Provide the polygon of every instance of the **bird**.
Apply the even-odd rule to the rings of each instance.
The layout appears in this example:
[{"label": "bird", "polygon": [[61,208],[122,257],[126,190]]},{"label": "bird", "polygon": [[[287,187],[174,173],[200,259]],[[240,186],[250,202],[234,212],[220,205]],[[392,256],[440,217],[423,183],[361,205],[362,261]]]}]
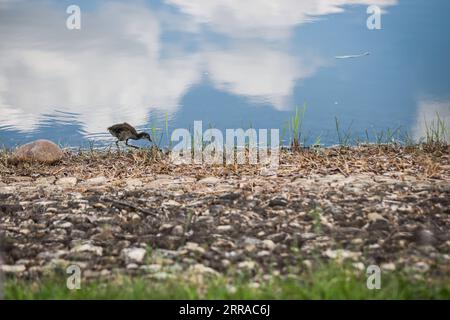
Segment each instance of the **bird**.
[{"label": "bird", "polygon": [[120,124],[116,124],[106,129],[110,132],[111,136],[112,135],[118,139],[116,142],[117,147],[119,147],[118,143],[120,142],[118,141],[125,141],[125,144],[130,147],[137,148],[138,150],[138,147],[131,145],[128,144],[128,140],[132,139],[133,140],[137,140],[146,139],[150,141],[151,142],[153,142],[149,134],[145,132],[140,132],[138,133],[136,129],[131,125],[125,122]]}]

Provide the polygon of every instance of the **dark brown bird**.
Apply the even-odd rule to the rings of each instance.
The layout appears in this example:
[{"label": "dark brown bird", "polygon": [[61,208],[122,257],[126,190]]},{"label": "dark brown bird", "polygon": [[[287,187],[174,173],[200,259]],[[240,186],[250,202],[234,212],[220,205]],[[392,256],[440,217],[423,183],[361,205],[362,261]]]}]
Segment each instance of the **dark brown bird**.
[{"label": "dark brown bird", "polygon": [[125,123],[120,124],[116,124],[108,128],[108,130],[111,134],[112,135],[117,138],[116,145],[118,146],[119,141],[125,141],[126,145],[134,148],[138,148],[138,147],[131,145],[128,144],[128,140],[137,140],[146,139],[152,142],[152,140],[149,134],[145,132],[140,132],[138,133],[134,127],[129,124],[125,122]]}]

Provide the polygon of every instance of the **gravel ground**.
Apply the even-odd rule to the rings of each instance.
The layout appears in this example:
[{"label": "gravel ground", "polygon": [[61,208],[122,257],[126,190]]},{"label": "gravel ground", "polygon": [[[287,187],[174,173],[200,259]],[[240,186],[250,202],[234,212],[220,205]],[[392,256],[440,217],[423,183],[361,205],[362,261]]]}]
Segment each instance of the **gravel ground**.
[{"label": "gravel ground", "polygon": [[174,165],[163,158],[141,151],[122,153],[98,151],[87,153],[69,153],[61,163],[52,166],[0,164],[0,226],[3,263],[0,267],[7,276],[34,279],[77,263],[81,267],[85,278],[109,277],[118,274],[144,275],[156,279],[165,279],[180,273],[227,274],[231,272],[244,272],[251,275],[266,274],[292,275],[301,273],[324,260],[347,261],[360,270],[371,264],[376,264],[386,271],[401,270],[417,276],[448,278],[450,269],[450,181],[449,148],[433,152],[390,146],[369,146],[354,148],[334,148],[294,153],[282,152],[280,166],[276,172],[260,166],[218,166]]}]

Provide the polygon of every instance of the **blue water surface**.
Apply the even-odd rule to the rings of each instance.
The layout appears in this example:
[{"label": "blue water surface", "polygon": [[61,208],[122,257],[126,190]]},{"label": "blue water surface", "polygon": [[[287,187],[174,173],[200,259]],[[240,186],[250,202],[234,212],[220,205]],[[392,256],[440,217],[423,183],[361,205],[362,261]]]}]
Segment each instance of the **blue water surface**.
[{"label": "blue water surface", "polygon": [[[328,145],[339,142],[336,127],[336,117],[343,133],[351,133],[352,143],[357,138],[374,140],[381,131],[401,129],[417,140],[425,134],[425,121],[431,121],[438,114],[446,123],[450,122],[450,42],[448,37],[450,4],[449,0],[282,0],[274,1],[246,0],[84,1],[28,0],[0,2],[0,145],[12,147],[34,139],[47,138],[66,146],[107,145],[115,140],[105,131],[109,125],[126,121],[142,130],[151,131],[152,126],[162,144],[167,144],[166,123],[170,132],[176,128],[192,128],[194,120],[203,120],[203,128],[279,128],[284,143],[289,143],[287,124],[297,107],[307,106],[302,131],[307,144],[317,142]],[[369,30],[366,23],[368,5],[377,5],[381,10],[381,29]],[[66,21],[69,16],[66,10],[69,5],[78,5],[81,11],[81,30],[67,29]],[[366,52],[370,55],[338,60],[335,56],[358,55]]]}]

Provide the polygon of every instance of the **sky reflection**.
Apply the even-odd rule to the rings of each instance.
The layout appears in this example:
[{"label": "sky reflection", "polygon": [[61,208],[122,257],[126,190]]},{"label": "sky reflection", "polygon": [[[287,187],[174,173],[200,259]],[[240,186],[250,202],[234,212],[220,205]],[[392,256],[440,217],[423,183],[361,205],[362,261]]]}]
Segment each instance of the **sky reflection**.
[{"label": "sky reflection", "polygon": [[[408,52],[409,41],[417,42],[437,30],[436,26],[448,26],[448,22],[423,20],[429,28],[413,34],[404,30],[405,20],[437,4],[420,4],[415,0],[403,7],[397,0],[323,0],[315,1],[283,0],[278,1],[260,0],[241,1],[237,0],[95,1],[38,1],[0,0],[0,138],[10,145],[41,136],[61,138],[61,128],[67,127],[65,143],[76,144],[86,138],[100,139],[106,136],[105,128],[114,123],[126,121],[142,128],[149,127],[155,117],[161,119],[167,115],[173,127],[193,125],[191,120],[207,120],[221,127],[237,127],[250,123],[260,127],[281,127],[294,106],[307,102],[311,109],[307,129],[314,135],[330,136],[330,144],[335,114],[343,117],[344,123],[356,119],[356,135],[371,125],[382,127],[405,125],[420,133],[418,117],[432,109],[422,95],[438,95],[440,100],[449,100],[448,93],[434,83],[449,84],[449,75],[440,75],[425,87],[409,78],[415,72],[427,73],[434,62],[416,61],[422,51]],[[367,31],[365,9],[370,3],[381,6],[386,15],[384,31]],[[76,3],[82,9],[82,28],[79,32],[65,28],[65,6]],[[371,50],[371,56],[352,61],[336,61],[335,55],[360,53]],[[445,43],[438,57],[449,51],[449,45]],[[448,104],[442,102],[438,108],[448,113]],[[443,67],[449,67],[449,62],[442,59]],[[442,0],[439,5],[448,6]]]}]

